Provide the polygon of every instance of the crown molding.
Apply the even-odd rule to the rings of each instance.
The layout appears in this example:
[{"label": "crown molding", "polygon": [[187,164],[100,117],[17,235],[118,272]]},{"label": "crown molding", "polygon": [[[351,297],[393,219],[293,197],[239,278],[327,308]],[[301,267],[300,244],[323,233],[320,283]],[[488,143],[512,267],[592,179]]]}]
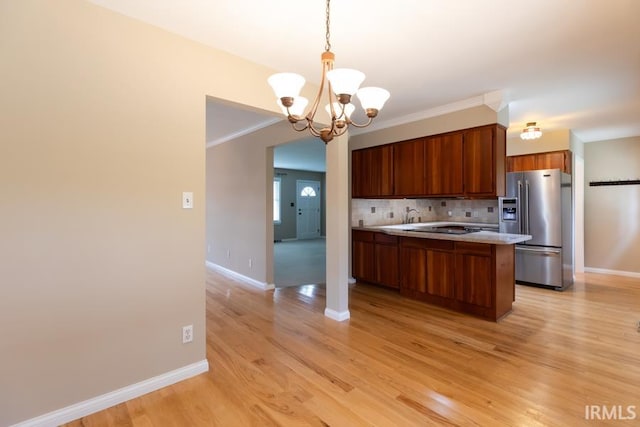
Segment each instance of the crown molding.
[{"label": "crown molding", "polygon": [[219,144],[221,144],[240,137],[249,134],[276,123],[282,120],[281,118],[276,118],[274,117],[258,123],[252,126],[230,134],[224,136],[211,141],[207,142],[206,147],[209,148]]},{"label": "crown molding", "polygon": [[484,100],[483,96],[475,96],[477,97],[470,98],[436,107],[426,110],[406,115],[402,117],[376,122],[366,128],[350,130],[351,135],[356,135],[369,132],[406,124],[462,110],[479,106],[484,104]]}]

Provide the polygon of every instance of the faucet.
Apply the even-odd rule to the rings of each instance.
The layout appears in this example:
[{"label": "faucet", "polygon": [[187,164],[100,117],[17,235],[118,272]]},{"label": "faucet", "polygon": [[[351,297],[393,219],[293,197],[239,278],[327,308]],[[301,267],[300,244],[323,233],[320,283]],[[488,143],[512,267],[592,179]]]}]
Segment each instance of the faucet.
[{"label": "faucet", "polygon": [[405,215],[403,220],[403,224],[406,224],[413,223],[414,219],[416,218],[412,217],[414,216],[410,217],[410,213],[413,212],[419,213],[418,212],[416,209],[410,209],[407,207]]}]

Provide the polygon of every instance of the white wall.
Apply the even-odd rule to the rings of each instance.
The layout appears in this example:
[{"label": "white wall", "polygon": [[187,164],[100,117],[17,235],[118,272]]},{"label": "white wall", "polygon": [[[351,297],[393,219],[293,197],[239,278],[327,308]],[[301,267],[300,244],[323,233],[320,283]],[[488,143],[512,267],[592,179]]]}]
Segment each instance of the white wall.
[{"label": "white wall", "polygon": [[587,143],[585,148],[585,271],[593,271],[640,276],[640,204],[640,185],[608,186],[588,186],[591,181],[619,179],[640,179],[640,137]]}]

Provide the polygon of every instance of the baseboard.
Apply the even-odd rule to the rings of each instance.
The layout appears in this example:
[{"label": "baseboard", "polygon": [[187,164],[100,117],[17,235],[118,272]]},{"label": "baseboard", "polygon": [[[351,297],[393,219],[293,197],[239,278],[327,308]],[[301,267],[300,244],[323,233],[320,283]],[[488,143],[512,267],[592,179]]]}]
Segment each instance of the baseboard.
[{"label": "baseboard", "polygon": [[340,312],[327,308],[326,307],[324,312],[325,316],[337,321],[344,321],[350,319],[350,312],[347,310]]},{"label": "baseboard", "polygon": [[350,284],[354,284],[356,283],[356,279],[353,277],[349,277],[348,279],[348,283]]},{"label": "baseboard", "polygon": [[179,382],[210,370],[207,359],[192,364],[128,386],[66,407],[16,424],[10,427],[48,427],[55,426],[70,422],[100,411],[159,389]]},{"label": "baseboard", "polygon": [[636,278],[640,278],[640,273],[636,272],[631,272],[615,270],[597,268],[585,267],[584,271],[588,273],[593,273],[613,275],[628,277]]},{"label": "baseboard", "polygon": [[263,290],[270,290],[275,289],[275,285],[262,282],[228,269],[212,262],[206,261],[207,267],[220,273],[230,278],[238,280],[257,288]]}]

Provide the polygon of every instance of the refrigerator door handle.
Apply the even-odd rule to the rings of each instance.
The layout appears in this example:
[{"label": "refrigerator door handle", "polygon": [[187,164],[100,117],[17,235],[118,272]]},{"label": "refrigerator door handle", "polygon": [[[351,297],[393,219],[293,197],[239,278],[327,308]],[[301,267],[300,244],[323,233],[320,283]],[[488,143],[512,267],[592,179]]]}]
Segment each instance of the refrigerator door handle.
[{"label": "refrigerator door handle", "polygon": [[530,234],[530,227],[529,206],[529,182],[527,179],[525,182],[525,190],[526,208],[524,213],[525,217],[525,229],[523,234]]},{"label": "refrigerator door handle", "polygon": [[561,249],[541,248],[536,248],[524,247],[516,245],[516,251],[530,252],[542,254],[553,255],[560,255],[561,253]]},{"label": "refrigerator door handle", "polygon": [[518,180],[517,185],[518,183],[517,194],[517,209],[518,219],[517,217],[518,222],[519,234],[525,234],[524,231],[524,224],[523,222],[524,220],[522,208],[523,204],[522,195],[522,181]]}]

